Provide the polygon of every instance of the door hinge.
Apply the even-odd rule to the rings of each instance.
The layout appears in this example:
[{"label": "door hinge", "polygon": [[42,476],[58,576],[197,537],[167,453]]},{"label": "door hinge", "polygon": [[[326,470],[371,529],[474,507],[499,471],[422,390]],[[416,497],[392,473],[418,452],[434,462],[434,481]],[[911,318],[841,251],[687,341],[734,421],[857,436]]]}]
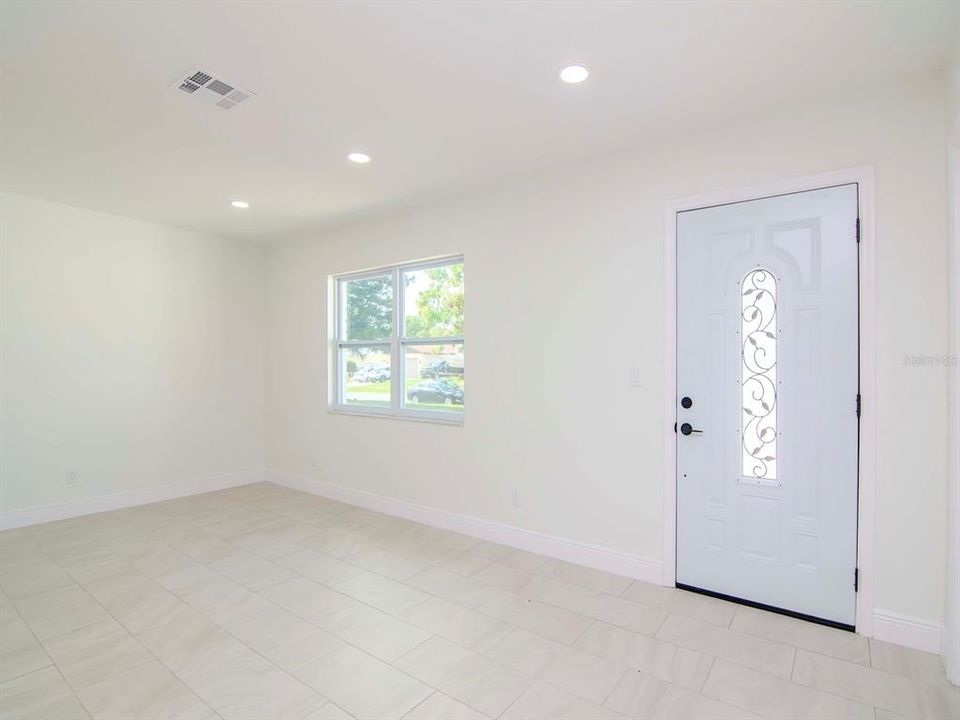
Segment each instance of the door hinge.
[{"label": "door hinge", "polygon": [[861,417],[862,407],[862,397],[859,392],[856,396],[856,415],[859,419]]},{"label": "door hinge", "polygon": [[855,567],[854,574],[854,591],[858,593],[859,585],[859,569]]},{"label": "door hinge", "polygon": [[855,223],[855,228],[856,242],[859,244],[861,240],[861,224],[859,216]]}]

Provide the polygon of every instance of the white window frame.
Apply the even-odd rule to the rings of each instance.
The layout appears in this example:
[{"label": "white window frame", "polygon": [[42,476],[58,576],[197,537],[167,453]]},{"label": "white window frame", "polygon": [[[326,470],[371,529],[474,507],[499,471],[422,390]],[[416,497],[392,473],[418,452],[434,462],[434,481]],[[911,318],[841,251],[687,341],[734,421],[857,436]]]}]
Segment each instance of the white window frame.
[{"label": "white window frame", "polygon": [[[330,394],[328,411],[345,414],[392,418],[459,425],[463,424],[466,411],[465,406],[459,411],[414,409],[406,407],[405,382],[405,348],[421,345],[464,345],[464,336],[453,336],[418,338],[407,338],[403,336],[404,305],[405,299],[401,279],[404,273],[448,265],[463,264],[463,255],[454,255],[379,267],[361,271],[338,274],[330,277],[330,312],[328,317],[330,346],[328,366],[331,370],[329,386]],[[380,340],[344,340],[345,318],[341,312],[345,309],[344,288],[345,282],[384,276],[391,276],[393,291],[393,319],[391,337]],[[347,404],[343,400],[343,383],[342,350],[353,347],[389,348],[391,375],[391,403],[389,408],[365,407]],[[464,365],[464,381],[466,372]]]}]

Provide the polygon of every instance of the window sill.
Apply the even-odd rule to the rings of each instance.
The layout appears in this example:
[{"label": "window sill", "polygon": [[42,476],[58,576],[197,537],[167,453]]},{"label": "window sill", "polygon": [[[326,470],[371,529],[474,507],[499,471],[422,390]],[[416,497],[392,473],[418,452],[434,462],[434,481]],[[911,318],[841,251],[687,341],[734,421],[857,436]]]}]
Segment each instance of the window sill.
[{"label": "window sill", "polygon": [[431,414],[395,413],[391,411],[380,412],[367,410],[354,409],[342,406],[328,406],[328,413],[338,415],[353,416],[414,422],[453,426],[464,426],[464,420],[463,413],[458,416],[451,415]]}]

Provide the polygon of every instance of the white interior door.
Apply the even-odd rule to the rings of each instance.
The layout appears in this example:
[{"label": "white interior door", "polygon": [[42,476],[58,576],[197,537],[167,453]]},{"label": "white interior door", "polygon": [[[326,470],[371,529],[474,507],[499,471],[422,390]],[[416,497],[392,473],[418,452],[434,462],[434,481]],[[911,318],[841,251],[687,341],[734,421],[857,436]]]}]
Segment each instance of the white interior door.
[{"label": "white interior door", "polygon": [[853,184],[683,212],[677,218],[677,584],[719,594],[843,625],[854,626],[858,472],[858,187]]}]

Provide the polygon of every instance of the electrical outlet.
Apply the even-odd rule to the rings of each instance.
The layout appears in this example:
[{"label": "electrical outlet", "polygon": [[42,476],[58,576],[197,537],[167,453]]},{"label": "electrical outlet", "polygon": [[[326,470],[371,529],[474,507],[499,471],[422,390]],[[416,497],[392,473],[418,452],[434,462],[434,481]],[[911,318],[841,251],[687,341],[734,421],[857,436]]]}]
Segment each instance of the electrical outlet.
[{"label": "electrical outlet", "polygon": [[511,495],[511,502],[514,507],[520,507],[520,499],[518,490],[514,489]]},{"label": "electrical outlet", "polygon": [[75,470],[68,470],[65,476],[65,485],[77,485],[77,474]]}]

